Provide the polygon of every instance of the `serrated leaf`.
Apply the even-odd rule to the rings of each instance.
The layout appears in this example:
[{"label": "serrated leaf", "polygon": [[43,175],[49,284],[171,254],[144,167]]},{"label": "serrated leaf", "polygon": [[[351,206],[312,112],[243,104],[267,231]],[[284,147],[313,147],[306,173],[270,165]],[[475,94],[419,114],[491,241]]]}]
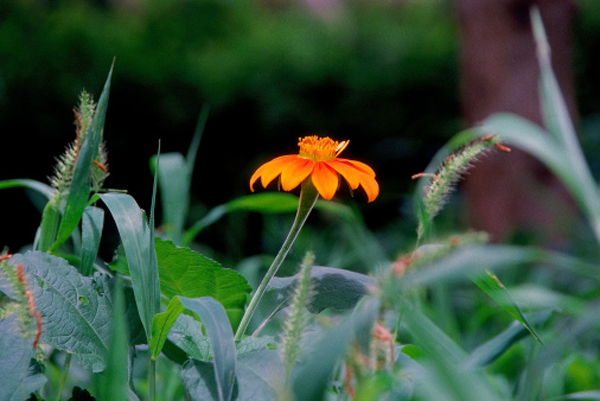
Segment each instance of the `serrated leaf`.
[{"label": "serrated leaf", "polygon": [[155,238],[155,245],[159,268],[160,285],[163,295],[169,298],[179,295],[190,298],[197,298],[207,296],[211,297],[220,302],[229,313],[235,313],[243,310],[247,296],[250,292],[251,288],[243,276],[233,270],[223,268],[220,264],[189,249],[176,247],[173,242]]},{"label": "serrated leaf", "polygon": [[33,335],[26,339],[21,331],[23,330],[17,318],[17,314],[14,314],[4,319],[0,319],[0,391],[2,396],[2,400],[19,401],[26,399],[30,393],[37,390],[45,383],[46,379],[44,376],[38,373],[30,376],[28,373],[34,350],[32,346],[33,342]]},{"label": "serrated leaf", "polygon": [[79,152],[69,190],[69,193],[55,243],[51,246],[50,250],[56,250],[62,243],[68,239],[71,234],[79,224],[90,195],[90,170],[94,157],[97,155],[102,136],[108,103],[113,67],[112,65],[97,105],[96,111],[88,132],[85,136]]},{"label": "serrated leaf", "polygon": [[[342,269],[320,266],[313,266],[311,274],[311,301],[307,308],[314,313],[319,313],[325,309],[330,308],[337,311],[345,311],[353,308],[361,298],[371,293],[377,284],[377,281],[373,278],[360,273],[355,272]],[[277,300],[281,301],[288,297],[290,292],[295,287],[299,274],[288,277],[274,277],[270,282],[268,292],[274,291],[277,295]]]},{"label": "serrated leaf", "polygon": [[198,316],[201,320],[213,352],[213,358],[214,376],[216,384],[217,396],[220,401],[229,401],[233,393],[234,385],[236,381],[237,359],[235,343],[232,329],[222,305],[214,299],[209,297],[194,299],[179,297],[182,304],[185,308]]},{"label": "serrated leaf", "polygon": [[93,372],[101,372],[104,368],[111,323],[112,303],[110,297],[107,275],[97,274],[93,277],[84,277],[63,259],[39,252],[31,251],[24,254],[15,254],[10,263],[22,264],[35,300],[36,309],[41,312],[43,326],[41,341],[61,350],[74,354],[82,367]]},{"label": "serrated leaf", "polygon": [[160,310],[160,292],[158,274],[156,267],[156,256],[150,246],[150,230],[141,210],[133,198],[127,194],[108,193],[99,195],[110,211],[117,226],[126,256],[136,302],[141,320],[144,327],[147,338],[151,336],[152,319]]},{"label": "serrated leaf", "polygon": [[82,219],[82,238],[81,261],[80,270],[83,275],[90,275],[93,271],[93,267],[99,248],[104,221],[104,211],[98,207],[88,206],[84,211]]}]

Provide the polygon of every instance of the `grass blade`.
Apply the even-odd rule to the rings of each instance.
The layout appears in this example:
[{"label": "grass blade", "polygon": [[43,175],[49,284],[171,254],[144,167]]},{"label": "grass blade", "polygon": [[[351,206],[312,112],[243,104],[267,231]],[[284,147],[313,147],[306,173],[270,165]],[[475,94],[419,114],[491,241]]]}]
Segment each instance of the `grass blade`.
[{"label": "grass blade", "polygon": [[84,275],[89,276],[93,271],[93,267],[98,251],[100,243],[104,220],[104,211],[98,207],[88,206],[84,211],[82,219],[82,240],[80,272]]},{"label": "grass blade", "polygon": [[100,195],[101,200],[106,204],[116,223],[121,239],[127,260],[136,302],[141,320],[144,327],[147,338],[151,338],[152,321],[154,316],[160,309],[160,292],[156,256],[151,251],[149,238],[150,230],[144,219],[142,211],[132,197],[125,194],[109,193]]},{"label": "grass blade", "polygon": [[213,353],[213,362],[218,393],[218,397],[220,401],[229,401],[232,396],[236,380],[237,358],[236,350],[233,332],[223,306],[213,298],[205,297],[194,299],[182,297],[178,297],[184,307],[198,315],[206,331]]}]

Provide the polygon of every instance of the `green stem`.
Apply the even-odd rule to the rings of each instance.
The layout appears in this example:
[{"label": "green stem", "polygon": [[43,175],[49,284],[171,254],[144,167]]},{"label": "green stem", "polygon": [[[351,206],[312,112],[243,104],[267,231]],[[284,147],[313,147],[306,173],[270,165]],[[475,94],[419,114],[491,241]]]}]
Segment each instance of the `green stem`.
[{"label": "green stem", "polygon": [[155,399],[156,383],[156,361],[151,358],[149,359],[148,374],[148,400],[150,401],[154,401]]},{"label": "green stem", "polygon": [[310,179],[306,179],[302,184],[298,208],[295,219],[288,235],[282,246],[264,277],[255,292],[243,316],[235,336],[235,340],[238,341],[243,337],[251,318],[256,309],[258,304],[265,292],[269,283],[280,267],[296,239],[307,218],[314,206],[319,194],[313,185]]},{"label": "green stem", "polygon": [[65,360],[65,362],[61,376],[58,393],[57,396],[56,400],[58,401],[62,398],[61,397],[69,370],[72,354],[68,353],[67,354]]}]

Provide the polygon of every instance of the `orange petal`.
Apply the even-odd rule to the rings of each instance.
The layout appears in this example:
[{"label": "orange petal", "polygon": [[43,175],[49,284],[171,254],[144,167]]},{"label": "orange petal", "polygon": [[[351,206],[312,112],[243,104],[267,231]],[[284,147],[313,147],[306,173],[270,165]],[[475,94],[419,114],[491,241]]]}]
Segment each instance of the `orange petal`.
[{"label": "orange petal", "polygon": [[275,178],[280,174],[285,166],[289,163],[298,157],[294,155],[287,155],[278,157],[260,166],[252,176],[250,180],[250,186],[253,191],[253,184],[260,176],[262,185],[265,187]]},{"label": "orange petal", "polygon": [[335,169],[342,177],[346,179],[352,190],[356,189],[359,185],[360,181],[359,177],[359,173],[364,173],[361,171],[356,169],[354,165],[345,162],[338,159],[334,159],[326,162],[330,167]]},{"label": "orange petal", "polygon": [[371,167],[364,163],[354,160],[346,159],[342,159],[338,158],[337,161],[344,162],[350,164],[359,169],[364,171],[367,174],[373,177],[375,177],[375,173],[373,169]]},{"label": "orange petal", "polygon": [[368,202],[372,202],[378,196],[379,192],[379,186],[375,178],[366,173],[362,173],[358,176],[360,176],[360,184],[365,191],[368,198]]},{"label": "orange petal", "polygon": [[281,175],[281,183],[283,190],[290,191],[299,185],[312,171],[315,163],[313,160],[302,157],[298,157],[293,161],[289,162],[283,169]]},{"label": "orange petal", "polygon": [[322,162],[316,162],[311,176],[314,186],[324,199],[329,200],[332,198],[337,190],[339,181],[337,172],[326,163]]}]

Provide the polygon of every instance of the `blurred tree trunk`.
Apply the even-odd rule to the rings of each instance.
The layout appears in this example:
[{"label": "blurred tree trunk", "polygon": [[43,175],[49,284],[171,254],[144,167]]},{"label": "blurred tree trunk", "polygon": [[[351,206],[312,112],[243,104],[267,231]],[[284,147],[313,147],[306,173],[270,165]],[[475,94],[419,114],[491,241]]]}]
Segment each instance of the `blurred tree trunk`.
[{"label": "blurred tree trunk", "polygon": [[[458,12],[461,30],[462,103],[464,116],[469,126],[473,126],[494,112],[513,112],[541,125],[542,119],[538,91],[539,70],[529,16],[529,6],[538,5],[546,29],[552,53],[553,68],[572,116],[576,116],[571,63],[571,24],[575,8],[572,0],[458,0]],[[573,202],[557,179],[539,162],[524,152],[514,149],[510,154],[493,152],[474,167],[464,183],[471,221],[474,228],[488,231],[496,242],[520,231],[538,234],[538,242],[551,245],[565,236],[572,227],[574,212]]]}]

